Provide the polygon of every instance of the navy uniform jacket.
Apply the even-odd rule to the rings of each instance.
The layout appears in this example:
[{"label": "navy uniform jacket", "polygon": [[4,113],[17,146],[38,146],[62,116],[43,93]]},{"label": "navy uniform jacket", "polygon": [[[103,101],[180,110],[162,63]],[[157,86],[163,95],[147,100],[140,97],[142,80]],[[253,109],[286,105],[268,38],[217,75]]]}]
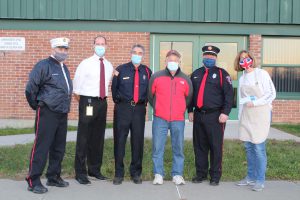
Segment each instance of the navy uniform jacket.
[{"label": "navy uniform jacket", "polygon": [[72,94],[72,83],[69,72],[66,66],[67,65],[63,65],[64,71],[65,71],[69,86],[69,91],[60,63],[55,59],[51,57],[40,61],[34,66],[29,76],[29,80],[26,87],[25,94],[28,102],[32,109],[36,109],[39,103],[46,104],[50,110],[60,113],[68,113],[70,110],[70,105]]},{"label": "navy uniform jacket", "polygon": [[[234,97],[232,84],[231,79],[228,73],[223,69],[215,66],[215,67],[209,69],[204,92],[203,102],[203,106],[201,109],[205,110],[218,109],[222,110],[222,113],[229,115],[233,104],[233,97]],[[205,67],[201,67],[194,71],[191,76],[191,80],[193,85],[194,90],[193,95],[194,93],[192,102],[189,107],[188,112],[192,112],[193,108],[197,108],[197,103],[199,88],[202,80],[205,73]],[[220,77],[220,71],[223,74]],[[220,83],[222,79],[222,84]]]},{"label": "navy uniform jacket", "polygon": [[[123,101],[129,102],[133,100],[134,84],[135,68],[131,61],[128,63],[124,64],[117,67],[113,77],[111,89],[112,89],[112,93],[113,101],[116,103]],[[147,102],[147,96],[149,80],[152,73],[152,71],[145,65],[141,64],[138,68],[139,72],[139,102]]]}]

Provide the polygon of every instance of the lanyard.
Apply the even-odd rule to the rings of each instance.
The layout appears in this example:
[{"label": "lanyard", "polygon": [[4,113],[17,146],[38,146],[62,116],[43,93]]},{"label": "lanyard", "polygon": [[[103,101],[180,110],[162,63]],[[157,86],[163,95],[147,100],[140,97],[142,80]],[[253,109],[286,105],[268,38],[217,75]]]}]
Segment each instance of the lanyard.
[{"label": "lanyard", "polygon": [[64,69],[63,65],[61,65],[62,71],[67,85],[68,89],[68,95],[70,92],[70,88],[66,74]]}]

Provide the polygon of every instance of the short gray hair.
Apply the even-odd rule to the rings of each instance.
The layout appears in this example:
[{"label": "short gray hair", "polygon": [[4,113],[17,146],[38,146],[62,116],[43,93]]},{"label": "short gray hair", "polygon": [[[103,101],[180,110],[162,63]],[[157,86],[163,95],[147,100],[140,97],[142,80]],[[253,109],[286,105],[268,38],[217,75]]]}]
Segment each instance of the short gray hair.
[{"label": "short gray hair", "polygon": [[131,53],[132,53],[134,48],[141,48],[143,52],[143,56],[145,53],[145,47],[143,45],[139,44],[134,44],[131,49]]}]

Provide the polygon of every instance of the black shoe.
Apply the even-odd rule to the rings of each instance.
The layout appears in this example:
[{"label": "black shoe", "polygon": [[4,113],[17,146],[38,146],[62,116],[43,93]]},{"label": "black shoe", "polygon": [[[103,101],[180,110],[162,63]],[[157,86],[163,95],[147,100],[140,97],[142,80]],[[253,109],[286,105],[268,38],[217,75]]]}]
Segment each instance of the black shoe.
[{"label": "black shoe", "polygon": [[124,177],[114,177],[113,182],[114,185],[118,185],[122,184],[123,178]]},{"label": "black shoe", "polygon": [[213,186],[218,186],[219,185],[219,181],[214,180],[210,180],[210,185]]},{"label": "black shoe", "polygon": [[81,175],[83,176],[76,176],[75,178],[79,183],[84,185],[91,184],[91,183],[87,177],[88,176],[85,176]]},{"label": "black shoe", "polygon": [[38,194],[42,194],[48,192],[48,189],[41,184],[39,184],[37,185],[32,187],[28,186],[27,190],[29,191],[33,191],[31,192]]},{"label": "black shoe", "polygon": [[192,178],[192,183],[201,183],[206,180],[208,179],[205,177],[196,176]]},{"label": "black shoe", "polygon": [[136,184],[142,184],[142,180],[140,176],[133,176],[135,177],[131,177],[132,181]]},{"label": "black shoe", "polygon": [[93,177],[100,180],[107,180],[108,178],[104,176],[100,173],[96,174],[90,173],[87,174],[91,177]]},{"label": "black shoe", "polygon": [[69,185],[69,183],[65,181],[59,176],[58,177],[50,178],[48,178],[46,185],[49,186],[64,187],[68,187]]}]

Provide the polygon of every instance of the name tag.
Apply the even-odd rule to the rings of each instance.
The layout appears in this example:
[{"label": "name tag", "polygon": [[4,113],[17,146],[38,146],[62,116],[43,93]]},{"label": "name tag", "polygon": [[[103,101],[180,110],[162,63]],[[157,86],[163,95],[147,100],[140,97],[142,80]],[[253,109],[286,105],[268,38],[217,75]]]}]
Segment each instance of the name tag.
[{"label": "name tag", "polygon": [[87,106],[86,109],[86,116],[93,116],[93,106]]},{"label": "name tag", "polygon": [[123,77],[123,80],[130,79],[130,77]]}]

